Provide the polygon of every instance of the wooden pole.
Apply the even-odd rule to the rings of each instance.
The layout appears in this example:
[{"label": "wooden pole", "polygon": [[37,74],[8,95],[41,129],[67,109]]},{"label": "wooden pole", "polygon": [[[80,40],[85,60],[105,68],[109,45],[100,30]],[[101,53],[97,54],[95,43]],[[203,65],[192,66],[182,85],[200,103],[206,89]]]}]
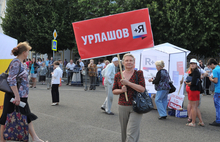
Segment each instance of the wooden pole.
[{"label": "wooden pole", "polygon": [[[184,83],[183,82],[180,86],[178,93],[178,95],[179,95],[181,88]],[[183,111],[183,108],[182,107],[177,110],[182,111]],[[182,81],[184,79],[184,75],[183,74]]]},{"label": "wooden pole", "polygon": [[[178,93],[178,95],[179,95],[181,88],[183,84],[183,82],[180,86]],[[182,77],[182,81],[184,78],[184,74]]]},{"label": "wooden pole", "polygon": [[[120,72],[122,80],[124,77],[123,76],[121,62],[120,61],[120,57],[118,53],[117,55],[119,63]],[[127,103],[128,101],[127,92],[125,92],[125,96]]]}]

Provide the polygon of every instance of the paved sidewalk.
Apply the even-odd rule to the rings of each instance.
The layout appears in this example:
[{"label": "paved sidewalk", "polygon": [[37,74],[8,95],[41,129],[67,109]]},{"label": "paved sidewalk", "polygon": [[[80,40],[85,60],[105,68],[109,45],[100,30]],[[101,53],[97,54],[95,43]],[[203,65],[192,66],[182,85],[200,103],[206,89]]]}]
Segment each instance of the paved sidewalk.
[{"label": "paved sidewalk", "polygon": [[[118,96],[114,96],[112,111],[116,115],[110,116],[105,114],[100,108],[106,97],[103,85],[99,87],[94,91],[84,91],[84,87],[76,87],[63,85],[60,89],[60,106],[51,106],[51,92],[47,89],[46,85],[37,85],[37,88],[30,89],[29,102],[32,112],[36,114],[39,118],[34,123],[35,129],[40,138],[44,140],[49,140],[49,142],[120,142],[121,138],[120,133],[120,127],[118,115]],[[202,127],[197,126],[194,128],[185,126],[187,119],[183,118],[168,117],[167,120],[158,120],[158,114],[156,110],[154,110],[144,115],[141,122],[141,127],[140,142],[191,142],[189,141],[198,142],[220,142],[220,127],[209,126],[208,123],[215,121],[215,111],[212,96],[203,96],[202,100],[201,109],[203,119],[206,126]],[[184,104],[186,108],[187,102],[187,95]]]}]

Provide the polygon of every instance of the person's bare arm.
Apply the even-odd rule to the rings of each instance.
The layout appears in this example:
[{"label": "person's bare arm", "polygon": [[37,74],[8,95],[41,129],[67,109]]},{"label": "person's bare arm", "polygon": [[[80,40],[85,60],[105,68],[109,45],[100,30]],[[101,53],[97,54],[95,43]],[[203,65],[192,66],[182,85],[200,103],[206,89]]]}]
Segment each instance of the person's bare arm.
[{"label": "person's bare arm", "polygon": [[130,87],[138,92],[144,92],[145,90],[146,89],[142,86],[138,84],[133,83],[125,79],[121,79],[121,83],[124,85],[126,85]]},{"label": "person's bare arm", "polygon": [[127,90],[126,86],[122,86],[122,89],[115,89],[113,90],[113,94],[116,95],[123,94],[121,93],[127,92]]},{"label": "person's bare arm", "polygon": [[17,87],[18,86],[11,86],[11,88],[15,96],[15,99],[13,103],[18,106],[20,103],[20,98],[19,93]]},{"label": "person's bare arm", "polygon": [[214,78],[214,80],[212,76],[208,78],[210,79],[209,80],[215,83],[218,83],[218,78]]}]

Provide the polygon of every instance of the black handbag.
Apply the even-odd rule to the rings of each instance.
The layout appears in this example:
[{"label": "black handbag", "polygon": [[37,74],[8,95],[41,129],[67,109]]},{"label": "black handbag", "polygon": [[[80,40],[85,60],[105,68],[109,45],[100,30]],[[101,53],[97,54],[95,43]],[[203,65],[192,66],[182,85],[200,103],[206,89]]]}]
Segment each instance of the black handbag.
[{"label": "black handbag", "polygon": [[175,85],[174,87],[172,80],[171,82],[170,76],[169,75],[169,84],[170,88],[169,93],[172,93],[176,91]]},{"label": "black handbag", "polygon": [[202,85],[202,80],[200,79],[198,79],[197,84],[199,88],[200,94],[204,93],[205,91],[204,92],[205,89]]},{"label": "black handbag", "polygon": [[[9,65],[7,69],[4,73],[0,74],[0,91],[7,93],[9,93],[13,94],[13,91],[12,91],[10,86],[9,85],[7,81],[8,75],[8,73],[10,65]],[[18,78],[18,74],[16,78],[17,82],[17,87],[19,88],[18,84],[20,84],[20,79]],[[20,72],[21,66],[19,69],[19,74]]]},{"label": "black handbag", "polygon": [[[135,94],[133,96],[133,110],[138,113],[141,114],[146,113],[154,109],[152,101],[146,89],[144,89],[146,90],[142,93],[135,91]],[[136,72],[136,84],[138,84],[138,76]]]}]

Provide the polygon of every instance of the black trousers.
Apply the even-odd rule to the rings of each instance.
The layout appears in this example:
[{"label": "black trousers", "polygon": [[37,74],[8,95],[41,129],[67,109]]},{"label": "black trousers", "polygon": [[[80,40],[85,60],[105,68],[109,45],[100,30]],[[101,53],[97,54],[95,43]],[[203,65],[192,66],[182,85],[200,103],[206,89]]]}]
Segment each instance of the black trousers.
[{"label": "black trousers", "polygon": [[209,88],[211,84],[211,80],[210,82],[209,77],[205,77],[206,81],[206,87],[205,85],[206,89],[206,94],[209,94]]},{"label": "black trousers", "polygon": [[73,72],[71,71],[72,72],[68,72],[68,80],[67,84],[69,84],[70,81],[72,81]]},{"label": "black trousers", "polygon": [[59,84],[52,84],[52,90],[51,88],[52,98],[52,103],[60,102],[59,101],[59,92],[58,87],[59,89]]},{"label": "black trousers", "polygon": [[83,77],[82,73],[80,73],[81,75],[81,84],[83,87]]}]

